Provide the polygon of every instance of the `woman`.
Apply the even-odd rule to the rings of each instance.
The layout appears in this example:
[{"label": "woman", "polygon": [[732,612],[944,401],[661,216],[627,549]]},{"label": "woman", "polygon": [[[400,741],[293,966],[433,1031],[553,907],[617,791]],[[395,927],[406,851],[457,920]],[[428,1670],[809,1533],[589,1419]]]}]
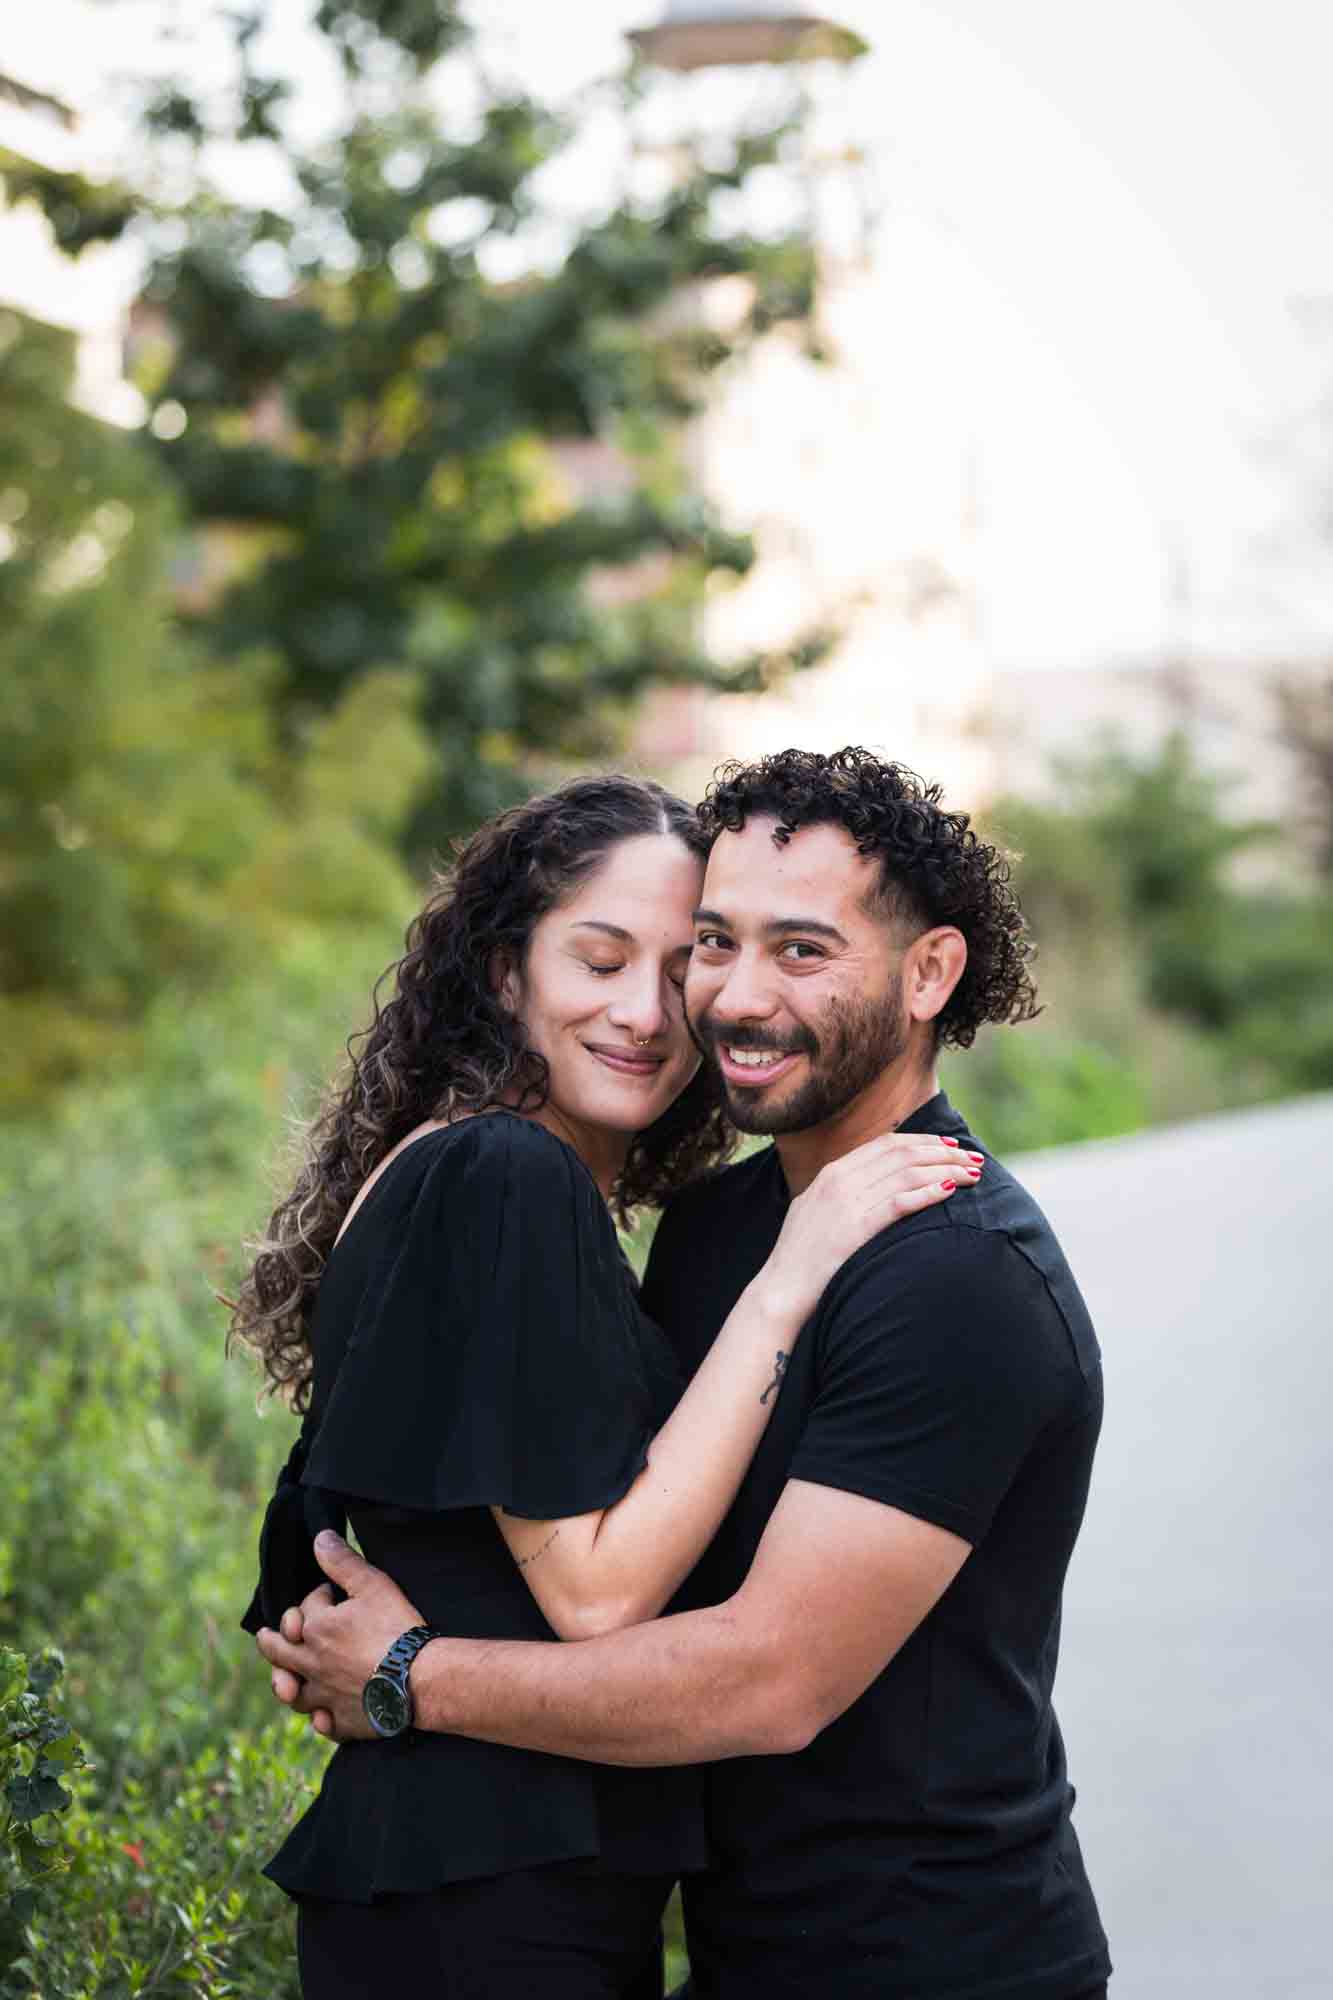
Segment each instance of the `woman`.
[{"label": "woman", "polygon": [[[704,861],[691,810],[656,785],[616,776],[582,779],[496,818],[472,839],[411,929],[391,1000],[377,1010],[342,1090],[315,1126],[308,1166],[278,1211],[237,1306],[234,1331],[260,1352],[270,1381],[308,1409],[302,1438],[268,1514],[252,1631],[310,1586],[309,1530],[346,1511],[369,1558],[390,1570],[433,1622],[475,1636],[577,1639],[658,1615],[691,1569],[733,1499],[772,1410],[775,1353],[789,1352],[832,1272],[892,1217],[946,1198],[957,1157],[936,1141],[880,1139],[861,1150],[855,1199],[814,1186],[793,1205],[772,1257],[737,1305],[684,1395],[661,1336],[640,1312],[612,1221],[722,1160],[730,1136],[685,1024],[681,997]],[[617,1770],[411,1730],[389,1741],[340,1747],[317,1800],[266,1871],[300,1902],[300,1956],[306,2000],[341,2000],[415,1974],[434,1995],[509,1995],[536,1981],[545,2000],[603,2000],[658,1991],[658,1922],[675,1875],[705,1861],[695,1773]]]}]

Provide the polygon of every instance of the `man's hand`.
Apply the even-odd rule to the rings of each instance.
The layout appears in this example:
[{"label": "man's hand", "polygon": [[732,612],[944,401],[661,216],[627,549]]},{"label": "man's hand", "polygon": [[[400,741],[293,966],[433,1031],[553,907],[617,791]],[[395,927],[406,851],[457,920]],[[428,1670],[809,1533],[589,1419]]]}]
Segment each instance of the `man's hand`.
[{"label": "man's hand", "polygon": [[360,1703],[364,1685],[394,1641],[406,1630],[425,1621],[388,1575],[372,1567],[333,1532],[325,1529],[315,1540],[314,1553],[325,1574],[348,1594],[345,1602],[334,1604],[328,1584],[311,1593],[300,1607],[285,1611],[279,1632],[263,1628],[256,1636],[257,1649],[275,1670],[271,1680],[276,1697],[308,1716],[319,1733],[339,1741],[374,1736]]}]

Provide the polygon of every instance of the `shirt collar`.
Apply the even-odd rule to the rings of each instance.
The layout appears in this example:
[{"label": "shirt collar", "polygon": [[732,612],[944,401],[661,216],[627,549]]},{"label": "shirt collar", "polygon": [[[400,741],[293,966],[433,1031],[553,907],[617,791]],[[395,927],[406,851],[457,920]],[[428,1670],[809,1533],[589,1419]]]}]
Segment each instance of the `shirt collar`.
[{"label": "shirt collar", "polygon": [[[968,1135],[967,1123],[952,1105],[946,1093],[942,1089],[920,1106],[896,1127],[899,1133],[925,1133],[955,1136]],[[790,1198],[777,1147],[771,1143],[767,1158],[767,1178],[774,1200],[784,1213],[789,1204]]]}]

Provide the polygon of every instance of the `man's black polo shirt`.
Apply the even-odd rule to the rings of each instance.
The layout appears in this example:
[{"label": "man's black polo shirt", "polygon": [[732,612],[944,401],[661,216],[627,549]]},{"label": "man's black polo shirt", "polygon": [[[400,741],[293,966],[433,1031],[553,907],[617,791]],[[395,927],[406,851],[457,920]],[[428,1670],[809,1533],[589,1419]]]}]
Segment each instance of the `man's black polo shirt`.
[{"label": "man's black polo shirt", "polygon": [[[862,1697],[800,1754],[718,1762],[707,1774],[711,1871],[685,1881],[686,1926],[699,2000],[759,2000],[792,1995],[867,2000],[1067,2000],[1108,1975],[1106,1945],[1069,1816],[1073,1798],[1052,1703],[1063,1579],[1084,1508],[1102,1407],[1099,1353],[1087,1312],[1051,1230],[1029,1195],[989,1158],[981,1185],[883,1232],[839,1271],[795,1349],[774,1415],[732,1511],[687,1587],[685,1603],[717,1603],[739,1588],[788,1477],[870,1496],[963,1536],[974,1549],[944,1597]],[[669,1334],[690,1372],[777,1238],[789,1200],[778,1157],[771,1147],[675,1200],[663,1218],[644,1282],[644,1306]],[[942,1093],[899,1128],[950,1134],[977,1146]]]}]

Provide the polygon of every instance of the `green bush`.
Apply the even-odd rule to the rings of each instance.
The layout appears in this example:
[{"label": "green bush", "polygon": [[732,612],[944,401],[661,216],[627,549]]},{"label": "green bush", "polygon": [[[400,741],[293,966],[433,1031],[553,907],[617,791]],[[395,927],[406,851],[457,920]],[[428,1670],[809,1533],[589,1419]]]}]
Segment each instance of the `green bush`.
[{"label": "green bush", "polygon": [[979,1137],[1002,1154],[1131,1132],[1146,1121],[1143,1082],[1132,1066],[1095,1043],[1028,1031],[989,1035],[968,1055],[950,1057],[943,1067],[943,1080]]},{"label": "green bush", "polygon": [[295,1421],[273,1403],[260,1416],[253,1372],[223,1357],[224,1313],[213,1293],[235,1283],[242,1239],[265,1213],[265,1170],[288,1111],[304,1108],[380,968],[397,950],[393,916],[320,952],[308,939],[263,977],[206,1007],[164,994],[147,1021],[140,1071],[68,1101],[45,1122],[10,1129],[0,1216],[4,1330],[0,1340],[0,1393],[6,1413],[4,1511],[0,1518],[0,1642],[31,1653],[60,1634],[68,1638],[67,1710],[91,1755],[63,1824],[71,1866],[39,1893],[5,1994],[241,1993],[275,2000],[296,1990],[286,1901],[258,1876],[284,1814],[297,1810],[327,1751],[304,1727],[277,1728],[266,1675],[236,1622],[253,1586],[259,1517]]},{"label": "green bush", "polygon": [[60,1820],[74,1802],[67,1783],[86,1761],[77,1733],[49,1699],[63,1671],[63,1657],[52,1648],[30,1661],[23,1655],[0,1647],[0,1972],[13,1960],[21,1947],[24,1927],[38,1909],[41,1886],[68,1868],[70,1849],[61,1839]]},{"label": "green bush", "polygon": [[185,1769],[156,1774],[153,1783],[127,1782],[113,1803],[99,1801],[86,1783],[67,1818],[67,1867],[61,1879],[36,1891],[17,1950],[0,1976],[0,1995],[10,2000],[146,2000],[146,1996],[245,1996],[245,2000],[299,2000],[291,1906],[283,1893],[258,1877],[256,1869],[306,1802],[315,1773],[305,1724],[290,1718],[255,1732],[224,1736]]},{"label": "green bush", "polygon": [[[1134,757],[1113,742],[1060,768],[1061,795],[1056,803],[1000,801],[989,815],[991,830],[1014,855],[1014,877],[1038,947],[1036,970],[1046,1015],[1018,1034],[984,1034],[974,1054],[949,1062],[949,1074],[977,1129],[999,1147],[1014,1148],[1099,1136],[1300,1091],[1333,1087],[1333,902],[1327,892],[1301,886],[1301,871],[1283,851],[1277,827],[1228,818],[1223,781],[1195,766],[1183,737],[1175,736],[1150,755]],[[1258,894],[1239,871],[1267,867],[1273,886]]]}]

